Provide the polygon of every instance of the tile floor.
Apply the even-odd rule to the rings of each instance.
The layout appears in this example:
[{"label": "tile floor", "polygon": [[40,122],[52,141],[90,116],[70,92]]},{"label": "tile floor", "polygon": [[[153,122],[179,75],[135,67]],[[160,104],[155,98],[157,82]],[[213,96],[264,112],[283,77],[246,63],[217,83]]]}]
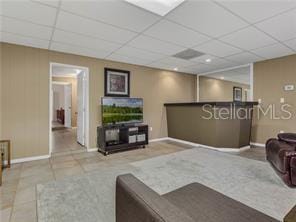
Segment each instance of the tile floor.
[{"label": "tile floor", "polygon": [[84,147],[77,143],[77,129],[63,128],[58,129],[57,127],[57,129],[52,131],[52,152],[54,153],[70,151],[82,150],[86,149]]},{"label": "tile floor", "polygon": [[[56,153],[49,159],[34,161],[18,164],[13,164],[11,168],[3,171],[3,184],[0,188],[1,200],[1,206],[0,210],[1,222],[32,222],[37,221],[36,210],[36,184],[54,180],[59,180],[71,176],[88,173],[92,171],[99,170],[101,166],[113,166],[119,164],[124,164],[157,156],[180,151],[193,147],[168,141],[150,143],[145,149],[137,149],[105,156],[97,152],[92,152],[88,153],[82,150],[74,150]],[[250,150],[247,158],[258,157],[258,153],[262,153],[262,148],[254,148]]]}]

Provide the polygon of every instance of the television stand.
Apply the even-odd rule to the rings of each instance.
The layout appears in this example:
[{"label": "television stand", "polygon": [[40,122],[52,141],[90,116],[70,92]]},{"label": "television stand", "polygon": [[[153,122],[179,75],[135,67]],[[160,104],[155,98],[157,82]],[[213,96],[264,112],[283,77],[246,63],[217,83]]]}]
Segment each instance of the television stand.
[{"label": "television stand", "polygon": [[144,148],[148,143],[148,125],[142,124],[135,125],[115,125],[101,126],[97,127],[97,141],[98,151],[106,155],[115,152],[132,149],[137,148]]}]

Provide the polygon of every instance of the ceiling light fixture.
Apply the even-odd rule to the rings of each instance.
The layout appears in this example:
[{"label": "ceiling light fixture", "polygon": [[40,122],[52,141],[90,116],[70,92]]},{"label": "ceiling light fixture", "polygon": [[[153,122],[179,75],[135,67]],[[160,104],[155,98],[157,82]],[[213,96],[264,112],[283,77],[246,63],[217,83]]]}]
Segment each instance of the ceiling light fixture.
[{"label": "ceiling light fixture", "polygon": [[210,63],[212,60],[209,58],[205,60],[207,63]]},{"label": "ceiling light fixture", "polygon": [[124,0],[132,4],[144,9],[152,12],[161,16],[163,16],[165,15],[182,3],[184,0],[143,0]]},{"label": "ceiling light fixture", "polygon": [[175,66],[174,71],[178,71],[178,68],[176,67]]},{"label": "ceiling light fixture", "polygon": [[222,76],[222,77],[219,78],[222,80],[226,79]]}]

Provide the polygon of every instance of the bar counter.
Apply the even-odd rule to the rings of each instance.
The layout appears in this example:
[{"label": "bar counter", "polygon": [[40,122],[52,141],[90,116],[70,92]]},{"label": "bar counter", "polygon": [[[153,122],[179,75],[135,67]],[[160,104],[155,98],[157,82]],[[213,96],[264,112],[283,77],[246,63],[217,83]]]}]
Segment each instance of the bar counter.
[{"label": "bar counter", "polygon": [[163,105],[166,107],[167,118],[168,134],[169,137],[194,143],[221,149],[225,148],[238,149],[244,147],[249,146],[250,142],[252,123],[253,107],[259,103],[255,102],[226,102],[207,102],[173,103],[167,103]]}]

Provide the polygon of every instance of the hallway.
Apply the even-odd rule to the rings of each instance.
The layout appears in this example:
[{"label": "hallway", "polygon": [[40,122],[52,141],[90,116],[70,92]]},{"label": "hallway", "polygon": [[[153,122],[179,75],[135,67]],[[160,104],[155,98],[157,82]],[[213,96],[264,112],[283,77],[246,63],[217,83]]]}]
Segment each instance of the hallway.
[{"label": "hallway", "polygon": [[73,129],[69,128],[55,128],[52,132],[52,153],[56,153],[63,152],[80,150],[84,150],[86,148],[77,143],[77,128]]}]

